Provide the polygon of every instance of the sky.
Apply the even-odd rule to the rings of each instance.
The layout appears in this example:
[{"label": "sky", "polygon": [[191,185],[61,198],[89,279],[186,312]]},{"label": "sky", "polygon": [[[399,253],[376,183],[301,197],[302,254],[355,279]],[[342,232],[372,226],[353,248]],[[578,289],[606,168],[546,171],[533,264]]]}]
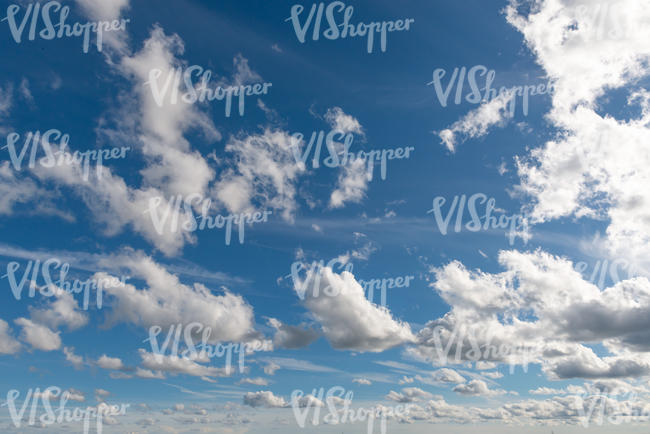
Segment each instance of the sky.
[{"label": "sky", "polygon": [[650,150],[650,1],[646,0],[332,1],[317,3],[290,1],[117,0],[7,1],[0,7],[0,137],[0,428],[5,432],[85,432],[81,418],[48,418],[48,406],[88,412],[115,405],[125,410],[94,418],[104,432],[313,433],[317,432],[504,433],[645,432],[650,412]]}]

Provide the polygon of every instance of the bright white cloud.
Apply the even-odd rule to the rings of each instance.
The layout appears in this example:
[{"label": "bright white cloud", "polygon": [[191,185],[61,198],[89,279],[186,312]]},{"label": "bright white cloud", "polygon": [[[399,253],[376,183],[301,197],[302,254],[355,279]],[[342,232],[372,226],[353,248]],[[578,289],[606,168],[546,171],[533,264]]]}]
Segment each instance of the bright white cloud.
[{"label": "bright white cloud", "polygon": [[[304,296],[304,304],[315,318],[321,325],[325,336],[334,348],[359,351],[378,352],[406,343],[414,341],[414,337],[408,324],[395,320],[388,309],[371,303],[364,295],[364,290],[351,273],[344,271],[340,274],[335,273],[328,267],[323,267],[318,278],[314,277],[315,270],[309,271],[306,277],[308,284]],[[301,283],[299,282],[294,289],[298,292]]]},{"label": "bright white cloud", "polygon": [[[526,43],[555,85],[552,108],[547,118],[558,131],[556,136],[518,161],[518,170],[521,181],[520,190],[534,200],[529,212],[538,222],[570,216],[606,219],[609,224],[603,246],[611,258],[627,258],[646,274],[649,270],[650,192],[638,186],[647,185],[650,175],[650,155],[646,149],[650,137],[650,108],[647,90],[642,88],[640,78],[648,76],[650,53],[649,2],[645,0],[617,0],[601,4],[580,0],[555,0],[541,2],[528,13],[521,12],[513,0],[507,10],[507,20],[524,35]],[[611,93],[622,91],[629,98],[625,105],[611,104],[605,108],[606,100]],[[627,119],[618,119],[618,111],[633,106],[636,112]]]},{"label": "bright white cloud", "polygon": [[363,129],[359,121],[354,117],[343,112],[343,110],[339,107],[333,107],[328,109],[325,115],[325,119],[330,125],[333,130],[339,130],[345,133],[354,133],[360,135],[364,135]]},{"label": "bright white cloud", "polygon": [[485,102],[479,107],[471,111],[461,119],[452,124],[449,128],[441,130],[437,133],[442,141],[449,151],[454,152],[457,145],[471,138],[481,137],[487,134],[489,128],[495,125],[503,126],[512,116],[508,106],[514,94],[506,92],[487,102]]},{"label": "bright white cloud", "polygon": [[346,202],[359,203],[365,196],[372,173],[368,170],[368,166],[365,160],[357,159],[343,166],[340,171],[335,189],[331,193],[329,206],[332,208],[339,208],[344,206]]}]

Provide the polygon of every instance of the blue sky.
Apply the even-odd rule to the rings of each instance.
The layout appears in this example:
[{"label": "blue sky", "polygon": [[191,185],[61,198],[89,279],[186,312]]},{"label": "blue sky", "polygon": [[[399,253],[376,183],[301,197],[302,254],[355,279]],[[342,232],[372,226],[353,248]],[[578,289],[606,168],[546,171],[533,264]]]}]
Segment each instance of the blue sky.
[{"label": "blue sky", "polygon": [[[388,32],[386,51],[366,52],[366,38],[312,39],[300,42],[289,19],[294,2],[160,1],[156,6],[137,0],[63,1],[70,9],[68,23],[128,19],[124,29],[105,33],[101,53],[93,43],[85,54],[79,37],[44,39],[14,41],[8,20],[0,21],[0,45],[6,60],[0,70],[0,132],[6,145],[15,132],[19,152],[29,132],[56,130],[69,135],[69,152],[128,147],[122,158],[105,160],[102,176],[83,179],[77,165],[28,166],[29,154],[17,168],[7,146],[0,150],[0,259],[2,298],[0,305],[0,390],[58,387],[84,395],[74,404],[130,403],[130,410],[104,427],[111,432],[190,432],[204,427],[209,432],[338,432],[339,426],[297,426],[292,392],[339,386],[354,392],[353,407],[413,405],[413,414],[388,421],[390,432],[468,431],[467,423],[486,432],[550,432],[572,432],[580,426],[580,408],[603,394],[629,409],[644,408],[650,393],[647,324],[649,199],[647,191],[648,77],[647,9],[639,2],[619,0],[606,7],[579,1],[354,2],[351,23],[415,19],[409,30]],[[151,326],[162,328],[196,322],[214,329],[212,343],[269,341],[271,347],[245,355],[246,372],[223,375],[224,359],[156,359],[148,339]],[[151,71],[160,71],[160,87],[171,70],[195,65],[212,72],[211,88],[270,83],[267,93],[246,96],[244,114],[224,115],[224,102],[155,103]],[[68,281],[125,276],[124,285],[106,288],[101,305],[84,310],[80,294],[14,298],[9,269],[18,263],[17,279],[29,264],[50,259],[69,264]],[[228,246],[223,228],[189,231],[157,227],[150,214],[164,212],[164,204],[194,195],[209,204],[210,217],[268,211],[268,220],[246,226],[243,244],[234,229]],[[323,143],[320,167],[296,161],[294,150],[305,151],[312,133],[336,131],[351,138],[353,152],[413,147],[408,158],[388,160],[385,180],[375,165],[372,180],[365,177],[366,162],[326,167],[327,147]],[[554,90],[531,96],[524,115],[521,93],[470,103],[470,80],[442,106],[432,81],[441,68],[444,89],[455,69],[480,66],[494,73],[493,89],[554,84]],[[493,215],[526,219],[526,228],[510,241],[506,228],[468,230],[469,210],[459,219],[463,230],[441,231],[433,211],[435,198],[445,198],[440,213],[445,218],[453,201],[482,194],[476,210],[483,221],[488,198],[495,204]],[[369,300],[359,281],[414,276],[407,287],[388,289],[386,307]],[[495,358],[472,358],[453,330],[469,333],[481,348],[498,343],[508,350]],[[299,273],[308,290],[302,299],[291,264],[334,260],[341,266]],[[620,426],[590,422],[590,430],[616,433]],[[0,409],[3,429],[16,430],[6,406]],[[442,364],[435,356],[441,346],[453,349]],[[528,344],[532,351],[528,361],[517,351]],[[16,0],[21,20],[29,2]],[[302,23],[313,3],[303,3]],[[323,293],[328,285],[338,291],[334,297]],[[517,107],[511,116],[507,107],[513,97]],[[486,75],[475,80],[484,93]],[[643,419],[624,425],[632,432]],[[151,210],[156,197],[163,208]],[[306,141],[291,140],[300,132]]]}]

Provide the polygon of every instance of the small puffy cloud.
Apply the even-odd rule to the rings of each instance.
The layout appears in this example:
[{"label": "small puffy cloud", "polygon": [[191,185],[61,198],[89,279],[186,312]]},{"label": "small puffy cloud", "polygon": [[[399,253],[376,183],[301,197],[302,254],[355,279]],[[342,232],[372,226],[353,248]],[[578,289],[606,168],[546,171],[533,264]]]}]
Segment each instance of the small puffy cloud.
[{"label": "small puffy cloud", "polygon": [[104,389],[98,388],[94,390],[94,394],[95,398],[97,401],[101,402],[105,401],[106,398],[111,395],[111,393]]},{"label": "small puffy cloud", "polygon": [[240,384],[248,384],[260,386],[266,386],[268,385],[268,381],[266,379],[259,377],[255,378],[244,378],[237,383]]},{"label": "small puffy cloud", "polygon": [[247,405],[253,407],[259,407],[272,408],[287,407],[288,405],[286,401],[281,397],[276,396],[270,391],[259,391],[257,392],[248,392],[244,395],[243,400],[244,405]]},{"label": "small puffy cloud", "polygon": [[359,203],[365,196],[371,176],[368,168],[368,164],[363,159],[357,159],[342,167],[340,171],[335,189],[331,193],[329,206],[332,208],[342,208],[346,202]]},{"label": "small puffy cloud", "polygon": [[124,365],[121,359],[119,358],[110,357],[105,354],[99,358],[96,362],[98,366],[104,369],[111,370],[120,370],[124,368]]},{"label": "small puffy cloud", "polygon": [[69,400],[80,402],[84,402],[85,400],[85,396],[83,392],[76,389],[71,388],[67,390],[63,393],[67,392],[67,396]]},{"label": "small puffy cloud", "polygon": [[325,119],[329,124],[333,130],[339,130],[345,133],[353,133],[363,135],[363,129],[359,121],[354,117],[343,112],[343,110],[339,107],[335,107],[328,109],[325,115]]},{"label": "small puffy cloud", "polygon": [[170,355],[165,355],[150,353],[143,349],[139,349],[139,353],[142,360],[142,366],[149,370],[202,377],[221,377],[228,376],[235,371],[232,366],[223,368],[212,366],[205,366],[189,358]]},{"label": "small puffy cloud", "polygon": [[456,386],[452,389],[453,391],[463,395],[478,396],[494,396],[499,395],[507,393],[502,390],[490,390],[487,384],[481,380],[475,379],[470,381],[466,384],[460,384]]},{"label": "small puffy cloud", "polygon": [[444,383],[453,383],[457,384],[465,382],[465,378],[453,369],[446,368],[442,368],[431,373],[431,375],[434,381]]},{"label": "small puffy cloud", "polygon": [[[305,408],[324,407],[325,404],[319,399],[312,395],[308,394],[296,399],[295,397],[291,403],[292,407]],[[334,396],[327,398],[336,405],[342,403],[343,401],[341,398]]]},{"label": "small puffy cloud", "polygon": [[401,393],[397,392],[391,390],[389,394],[385,396],[387,399],[402,403],[407,403],[416,402],[425,399],[431,399],[434,395],[423,390],[415,387],[409,387],[407,388],[403,388]]},{"label": "small puffy cloud", "polygon": [[165,377],[163,373],[159,371],[155,372],[150,370],[137,367],[135,371],[134,375],[139,378],[150,379],[164,379]]},{"label": "small puffy cloud", "polygon": [[79,308],[78,302],[70,292],[64,291],[59,288],[50,288],[53,289],[55,301],[48,304],[45,308],[37,309],[30,306],[29,310],[31,319],[39,323],[54,329],[64,325],[70,330],[76,330],[86,325],[88,321],[88,316],[83,312]]},{"label": "small puffy cloud", "polygon": [[461,119],[457,121],[448,128],[437,133],[443,143],[449,151],[454,152],[458,144],[468,139],[480,137],[486,135],[489,128],[495,125],[502,125],[512,117],[511,113],[508,109],[508,104],[513,98],[512,94],[506,92],[487,102],[485,102],[479,107],[471,111]]},{"label": "small puffy cloud", "polygon": [[29,319],[25,318],[19,318],[13,321],[18,325],[22,327],[19,339],[31,345],[33,348],[44,351],[51,351],[59,349],[61,346],[61,339],[58,332],[54,332],[46,326],[36,323]]},{"label": "small puffy cloud", "polygon": [[76,370],[81,369],[84,365],[84,361],[83,357],[75,354],[74,352],[74,348],[72,347],[64,347],[63,352],[67,361],[71,363]]}]

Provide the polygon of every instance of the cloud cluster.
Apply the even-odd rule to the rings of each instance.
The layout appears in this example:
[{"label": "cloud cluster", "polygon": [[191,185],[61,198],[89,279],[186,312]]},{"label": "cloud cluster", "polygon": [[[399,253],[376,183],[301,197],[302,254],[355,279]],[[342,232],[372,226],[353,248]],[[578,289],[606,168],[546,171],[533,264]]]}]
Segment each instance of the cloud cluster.
[{"label": "cloud cluster", "polygon": [[[570,261],[538,250],[534,252],[501,251],[498,260],[507,271],[495,274],[468,270],[460,263],[456,261],[434,270],[435,281],[432,285],[451,309],[444,317],[430,322],[418,332],[418,345],[406,350],[413,357],[435,364],[475,362],[491,362],[521,365],[540,363],[549,378],[617,378],[647,375],[650,371],[650,360],[646,354],[650,340],[648,332],[650,312],[650,281],[644,277],[625,280],[601,291],[597,286],[584,280]],[[598,356],[589,345],[601,343],[609,351],[610,355]]]},{"label": "cloud cluster", "polygon": [[[518,160],[518,171],[521,179],[520,190],[532,199],[531,215],[538,222],[571,216],[608,220],[609,224],[602,247],[613,257],[626,258],[647,272],[650,235],[650,197],[647,190],[639,187],[647,184],[650,174],[650,156],[646,146],[650,137],[650,98],[640,79],[650,74],[650,29],[647,24],[647,3],[634,0],[617,0],[601,5],[582,0],[543,1],[527,13],[522,12],[514,0],[506,10],[507,20],[524,35],[526,43],[555,85],[551,110],[547,117],[557,131],[557,136]],[[609,96],[622,90],[627,100],[623,104],[634,107],[632,116],[621,118],[622,105],[608,103]]]}]

